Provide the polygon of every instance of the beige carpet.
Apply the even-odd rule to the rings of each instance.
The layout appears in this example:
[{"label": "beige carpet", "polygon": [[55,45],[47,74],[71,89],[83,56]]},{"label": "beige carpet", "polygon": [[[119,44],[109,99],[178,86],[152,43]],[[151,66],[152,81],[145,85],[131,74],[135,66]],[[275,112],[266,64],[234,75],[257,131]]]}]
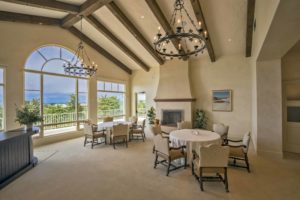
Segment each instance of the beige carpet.
[{"label": "beige carpet", "polygon": [[144,143],[135,141],[130,143],[128,149],[120,146],[115,150],[109,145],[102,145],[96,146],[93,150],[89,147],[83,148],[83,138],[79,138],[63,142],[41,147],[35,149],[36,152],[56,152],[46,154],[52,156],[44,156],[42,163],[0,191],[0,200],[101,200],[108,200],[112,199],[119,200],[130,200],[157,199],[171,200],[218,199],[249,200],[258,199],[267,200],[271,199],[300,200],[300,161],[298,156],[283,160],[277,161],[250,155],[250,161],[252,169],[252,173],[248,173],[243,169],[229,168],[229,185],[230,193],[225,193],[222,183],[205,183],[204,187],[205,192],[200,191],[199,185],[191,174],[190,168],[186,169],[181,169],[170,173],[169,177],[165,176],[165,167],[161,166],[153,170],[152,140],[148,140]]}]

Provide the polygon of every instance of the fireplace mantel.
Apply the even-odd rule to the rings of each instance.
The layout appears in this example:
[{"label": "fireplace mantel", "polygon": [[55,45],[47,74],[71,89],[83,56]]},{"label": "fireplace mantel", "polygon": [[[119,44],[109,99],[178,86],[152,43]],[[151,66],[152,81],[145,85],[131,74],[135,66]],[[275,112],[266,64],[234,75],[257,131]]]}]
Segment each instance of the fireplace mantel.
[{"label": "fireplace mantel", "polygon": [[155,98],[154,101],[157,102],[192,102],[196,101],[196,98],[165,98],[161,99]]}]

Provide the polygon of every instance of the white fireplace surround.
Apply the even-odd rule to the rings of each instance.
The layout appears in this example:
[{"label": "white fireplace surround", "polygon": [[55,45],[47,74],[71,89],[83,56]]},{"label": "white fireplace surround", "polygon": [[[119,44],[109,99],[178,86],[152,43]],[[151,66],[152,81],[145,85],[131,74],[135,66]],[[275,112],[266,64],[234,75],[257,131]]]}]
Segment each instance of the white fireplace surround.
[{"label": "white fireplace surround", "polygon": [[191,91],[189,73],[189,68],[188,61],[173,60],[167,62],[162,66],[160,67],[160,71],[159,84],[157,90],[156,97],[154,100],[156,103],[156,107],[157,117],[162,121],[162,110],[183,110],[183,120],[193,122],[192,117],[193,107],[193,103],[195,100],[192,95]]}]

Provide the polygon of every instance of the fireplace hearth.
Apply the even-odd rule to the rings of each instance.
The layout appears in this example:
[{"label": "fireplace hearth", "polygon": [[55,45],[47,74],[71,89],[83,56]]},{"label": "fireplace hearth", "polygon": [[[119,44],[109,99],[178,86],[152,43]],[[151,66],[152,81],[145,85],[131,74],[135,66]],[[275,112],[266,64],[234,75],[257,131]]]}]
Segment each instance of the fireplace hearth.
[{"label": "fireplace hearth", "polygon": [[162,110],[162,125],[167,126],[171,126],[175,127],[177,126],[177,122],[180,122],[184,120],[183,117],[184,119],[184,111],[182,110]]}]

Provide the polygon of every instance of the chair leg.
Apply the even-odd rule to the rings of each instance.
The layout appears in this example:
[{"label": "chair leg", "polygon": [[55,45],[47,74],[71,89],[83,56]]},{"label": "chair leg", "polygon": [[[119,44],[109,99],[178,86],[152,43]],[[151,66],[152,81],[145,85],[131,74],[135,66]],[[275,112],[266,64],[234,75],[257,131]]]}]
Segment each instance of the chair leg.
[{"label": "chair leg", "polygon": [[245,156],[245,160],[248,172],[250,173],[250,167],[248,157],[246,153]]},{"label": "chair leg", "polygon": [[142,135],[143,142],[145,142],[145,138],[144,133],[140,134]]},{"label": "chair leg", "polygon": [[225,166],[224,170],[224,174],[225,188],[226,192],[229,192],[228,185],[228,178],[227,173],[227,169]]},{"label": "chair leg", "polygon": [[185,156],[184,159],[184,169],[186,169],[187,165],[187,156]]},{"label": "chair leg", "polygon": [[84,148],[86,146],[87,138],[87,136],[85,136],[84,143]]},{"label": "chair leg", "polygon": [[171,161],[170,157],[168,160],[168,164],[166,176],[168,176],[170,171]]},{"label": "chair leg", "polygon": [[92,150],[94,146],[94,138],[92,138],[91,147]]},{"label": "chair leg", "polygon": [[153,149],[152,152],[154,155],[155,151],[155,145],[153,145]]},{"label": "chair leg", "polygon": [[112,142],[114,150],[115,148],[115,142],[113,137]]},{"label": "chair leg", "polygon": [[191,165],[192,175],[195,175],[194,168],[194,163],[193,161]]},{"label": "chair leg", "polygon": [[158,156],[156,152],[154,164],[154,168],[156,168],[157,164]]},{"label": "chair leg", "polygon": [[201,191],[204,191],[203,186],[202,176],[203,174],[202,169],[200,166],[199,179],[200,187]]},{"label": "chair leg", "polygon": [[126,146],[127,149],[128,147],[128,143],[127,138],[125,138]]}]

